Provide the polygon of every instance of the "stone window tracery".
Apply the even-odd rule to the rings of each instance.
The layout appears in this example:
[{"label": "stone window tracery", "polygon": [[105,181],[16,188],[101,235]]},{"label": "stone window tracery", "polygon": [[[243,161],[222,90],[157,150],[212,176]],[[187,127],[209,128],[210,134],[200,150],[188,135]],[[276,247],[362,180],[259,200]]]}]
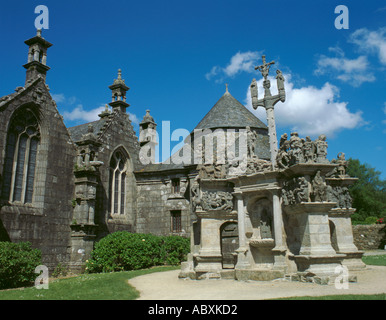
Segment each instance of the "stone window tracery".
[{"label": "stone window tracery", "polygon": [[113,214],[125,214],[125,206],[126,184],[126,178],[128,166],[128,160],[126,156],[120,151],[116,151],[113,155],[110,164],[110,175],[111,173],[110,182],[110,190],[111,212]]},{"label": "stone window tracery", "polygon": [[16,114],[11,121],[7,137],[6,154],[4,165],[2,193],[3,199],[13,202],[29,203],[33,203],[33,196],[35,176],[36,162],[40,140],[40,132],[37,119],[30,109],[23,109]]}]

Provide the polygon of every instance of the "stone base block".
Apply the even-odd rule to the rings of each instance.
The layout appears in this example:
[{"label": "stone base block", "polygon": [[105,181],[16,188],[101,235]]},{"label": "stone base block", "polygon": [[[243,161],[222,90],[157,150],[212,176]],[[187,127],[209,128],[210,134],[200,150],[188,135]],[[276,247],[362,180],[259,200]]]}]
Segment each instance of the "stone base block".
[{"label": "stone base block", "polygon": [[284,277],[284,271],[279,270],[261,269],[236,269],[235,272],[235,276],[236,280],[240,280],[245,281],[249,280],[262,281],[268,281]]},{"label": "stone base block", "polygon": [[341,254],[337,254],[335,255],[322,255],[318,256],[308,255],[295,255],[294,257],[300,274],[304,273],[305,274],[309,273],[318,276],[326,276],[335,274],[336,267],[340,266],[342,261],[347,255]]},{"label": "stone base block", "polygon": [[366,268],[366,264],[362,261],[362,257],[364,253],[363,251],[357,251],[355,252],[345,252],[343,253],[347,256],[343,259],[342,264],[344,266],[346,266],[349,271],[354,271],[361,270],[365,268]]},{"label": "stone base block", "polygon": [[224,269],[220,272],[221,278],[222,279],[233,279],[234,281],[235,277],[235,270],[233,269]]},{"label": "stone base block", "polygon": [[[317,276],[311,273],[301,272],[293,274],[286,274],[285,276],[285,280],[290,281],[294,281],[312,283],[323,285],[335,285],[335,281],[338,277],[342,278],[338,275],[331,275]],[[352,275],[348,277],[347,281],[352,283],[356,283],[357,281],[357,276],[353,275]]]}]

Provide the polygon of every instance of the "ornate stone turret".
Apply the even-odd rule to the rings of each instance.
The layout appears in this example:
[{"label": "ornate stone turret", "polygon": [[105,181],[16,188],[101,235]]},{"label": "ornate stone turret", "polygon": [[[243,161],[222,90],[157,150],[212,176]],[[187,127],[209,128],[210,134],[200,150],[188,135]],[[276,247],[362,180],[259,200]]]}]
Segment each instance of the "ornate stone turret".
[{"label": "ornate stone turret", "polygon": [[96,228],[95,219],[96,191],[98,183],[99,172],[98,168],[104,163],[97,161],[98,150],[101,144],[97,140],[93,130],[93,126],[89,124],[87,133],[82,136],[81,140],[76,142],[78,150],[77,162],[74,169],[75,181],[75,191],[73,218],[71,225],[72,234],[71,235],[71,260],[70,267],[72,271],[83,271],[85,262],[89,257],[94,245]]},{"label": "ornate stone turret", "polygon": [[139,140],[141,148],[141,160],[143,164],[151,163],[155,163],[155,148],[157,144],[157,139],[156,124],[153,117],[150,114],[150,110],[146,110],[146,114],[143,119],[139,126],[140,126]]},{"label": "ornate stone turret", "polygon": [[104,118],[109,116],[111,113],[110,113],[108,105],[106,103],[105,107],[105,111],[104,109],[98,116],[101,118]]},{"label": "ornate stone turret", "polygon": [[122,73],[120,68],[118,71],[118,78],[114,80],[113,84],[109,87],[112,91],[112,101],[109,105],[113,108],[113,111],[118,111],[124,113],[126,112],[126,108],[130,106],[126,101],[126,93],[130,88],[125,85],[125,81],[126,80],[122,79]]},{"label": "ornate stone turret", "polygon": [[32,38],[25,41],[25,44],[29,45],[28,59],[28,63],[22,66],[27,69],[26,76],[26,84],[30,81],[34,80],[39,77],[43,78],[45,82],[47,72],[50,68],[46,65],[47,53],[47,49],[53,45],[44,39],[41,35],[41,30],[39,29],[36,36]]}]

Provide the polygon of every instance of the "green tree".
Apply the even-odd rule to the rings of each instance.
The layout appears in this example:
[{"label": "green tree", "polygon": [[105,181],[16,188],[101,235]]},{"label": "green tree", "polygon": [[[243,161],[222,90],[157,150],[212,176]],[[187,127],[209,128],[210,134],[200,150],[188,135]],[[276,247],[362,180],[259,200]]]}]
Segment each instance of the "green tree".
[{"label": "green tree", "polygon": [[353,199],[353,207],[357,209],[356,213],[352,217],[353,223],[363,223],[369,217],[375,217],[377,218],[386,217],[386,180],[381,179],[381,173],[366,163],[362,164],[359,160],[350,158],[348,162],[347,174],[353,177],[357,177],[359,179],[355,184],[350,187],[350,193]]}]

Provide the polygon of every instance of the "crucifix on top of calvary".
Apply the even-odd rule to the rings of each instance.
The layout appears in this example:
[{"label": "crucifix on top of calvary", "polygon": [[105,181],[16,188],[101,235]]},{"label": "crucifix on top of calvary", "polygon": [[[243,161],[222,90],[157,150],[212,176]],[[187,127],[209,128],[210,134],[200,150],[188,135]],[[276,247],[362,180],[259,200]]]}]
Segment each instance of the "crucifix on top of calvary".
[{"label": "crucifix on top of calvary", "polygon": [[266,108],[269,139],[270,146],[271,162],[274,170],[276,166],[276,157],[278,152],[277,141],[276,128],[275,123],[274,108],[275,104],[280,101],[285,103],[286,93],[285,95],[284,82],[285,80],[281,71],[279,70],[276,71],[277,75],[276,76],[277,82],[278,94],[273,96],[271,95],[270,86],[270,80],[267,79],[269,72],[270,66],[274,64],[274,61],[266,63],[265,55],[263,55],[262,60],[263,64],[259,66],[255,67],[255,69],[260,71],[264,79],[263,83],[264,93],[264,99],[258,99],[258,91],[256,79],[253,79],[250,87],[251,89],[252,105],[255,110],[260,106]]}]

